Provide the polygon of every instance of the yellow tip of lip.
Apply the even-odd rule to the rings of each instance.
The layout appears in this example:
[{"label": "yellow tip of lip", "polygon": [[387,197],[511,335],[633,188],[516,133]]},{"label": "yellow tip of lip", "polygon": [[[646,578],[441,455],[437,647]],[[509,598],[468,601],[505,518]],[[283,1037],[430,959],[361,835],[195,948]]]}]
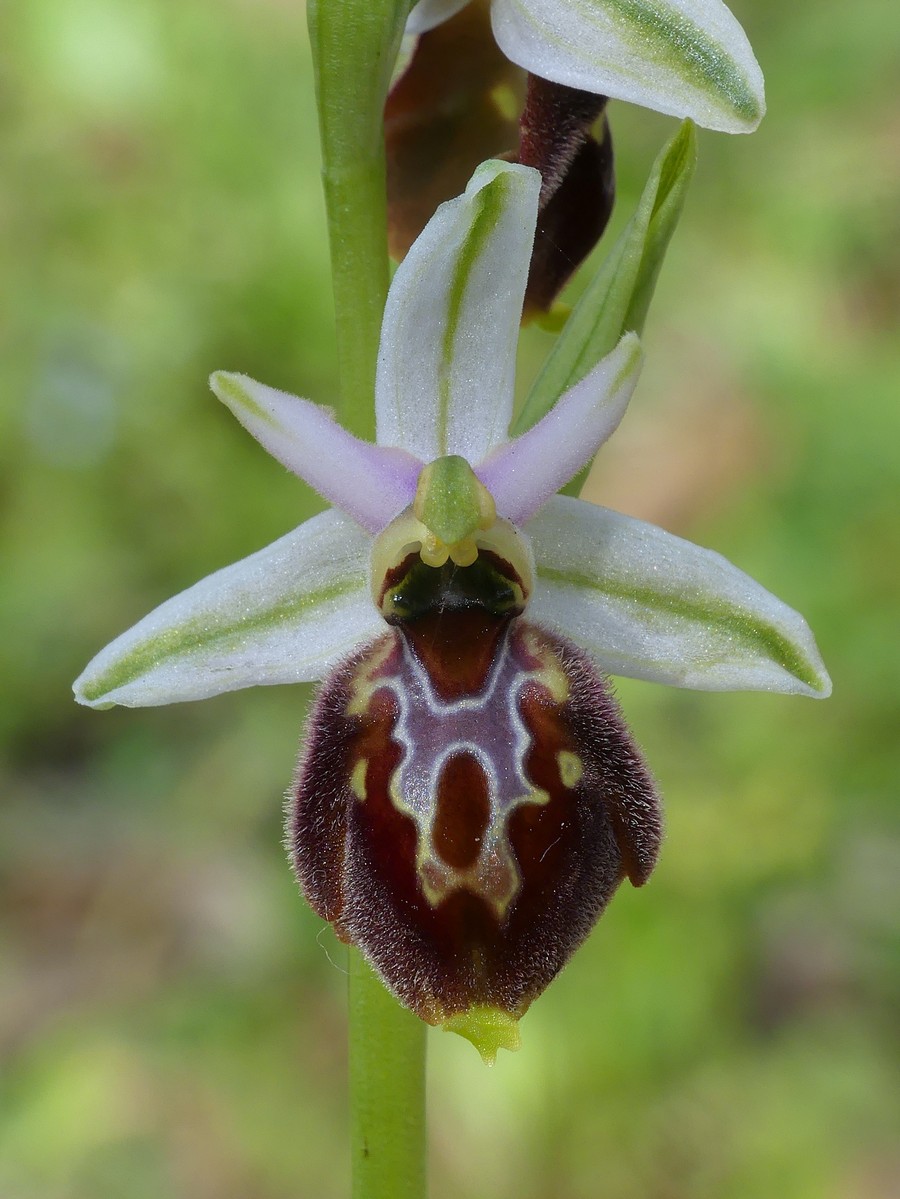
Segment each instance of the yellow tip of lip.
[{"label": "yellow tip of lip", "polygon": [[521,1040],[517,1019],[509,1014],[498,1009],[481,1006],[474,1006],[467,1011],[455,1014],[442,1024],[443,1030],[456,1033],[471,1042],[479,1052],[486,1065],[490,1066],[494,1064],[498,1050],[503,1049],[514,1051],[520,1048]]}]

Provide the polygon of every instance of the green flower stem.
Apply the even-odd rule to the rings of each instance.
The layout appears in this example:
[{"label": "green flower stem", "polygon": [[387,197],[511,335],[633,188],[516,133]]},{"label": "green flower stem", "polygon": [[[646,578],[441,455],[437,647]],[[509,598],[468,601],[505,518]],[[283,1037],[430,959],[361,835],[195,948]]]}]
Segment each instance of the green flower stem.
[{"label": "green flower stem", "polygon": [[372,438],[374,431],[374,381],[381,322],[389,282],[387,238],[383,108],[411,0],[308,0],[307,9],[316,85],[322,152],[322,171],[330,241],[342,403],[341,423],[362,437]]},{"label": "green flower stem", "polygon": [[[331,253],[343,425],[359,435],[371,439],[374,431],[374,386],[381,325],[389,281],[387,242],[386,168],[383,127],[383,108],[411,0],[308,0],[307,9],[316,85],[322,153],[322,171]],[[424,1199],[426,1191],[426,1153],[424,1104],[426,1027],[393,999],[357,952],[350,949],[349,1016],[353,1199]]]},{"label": "green flower stem", "polygon": [[[389,285],[383,107],[411,0],[308,0],[307,8],[315,74],[322,152],[322,171],[330,242],[342,404],[341,423],[361,437],[374,438],[374,383],[382,316]],[[354,948],[350,950],[349,1018],[353,1199],[424,1199],[426,1188],[424,1092],[425,1088],[425,1026],[391,996]]]},{"label": "green flower stem", "polygon": [[426,1025],[404,1008],[388,993],[356,948],[349,951],[350,1074],[353,1199],[426,1199],[425,1117],[424,1113]]}]

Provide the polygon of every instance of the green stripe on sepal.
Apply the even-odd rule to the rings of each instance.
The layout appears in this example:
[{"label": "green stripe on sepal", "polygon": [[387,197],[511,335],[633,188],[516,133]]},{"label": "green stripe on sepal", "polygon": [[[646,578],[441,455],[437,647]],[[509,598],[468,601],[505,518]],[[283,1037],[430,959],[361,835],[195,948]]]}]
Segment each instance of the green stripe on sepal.
[{"label": "green stripe on sepal", "polygon": [[539,573],[531,604],[532,620],[551,624],[588,651],[606,672],[679,686],[710,690],[764,690],[825,698],[830,692],[830,681],[813,636],[803,617],[718,553],[692,543],[644,521],[568,497],[556,496],[527,524]]},{"label": "green stripe on sepal", "polygon": [[440,206],[397,269],[384,312],[376,396],[378,445],[400,447],[423,462],[454,454],[476,464],[507,437],[512,408],[516,351],[540,186],[540,175],[530,167],[490,160],[477,167],[464,194]]},{"label": "green stripe on sepal", "polygon": [[448,454],[450,418],[452,369],[455,357],[465,357],[465,348],[457,345],[460,330],[465,331],[465,322],[461,324],[467,290],[476,265],[489,244],[491,235],[501,220],[510,197],[511,177],[505,173],[499,173],[477,192],[472,201],[475,210],[466,239],[461,244],[447,298],[447,315],[441,349],[441,367],[439,379],[438,443],[442,454]]},{"label": "green stripe on sepal", "polygon": [[242,640],[250,634],[273,630],[286,624],[314,618],[322,608],[360,589],[360,579],[355,577],[336,582],[319,590],[297,595],[292,600],[250,615],[238,615],[230,622],[211,626],[207,618],[199,617],[163,631],[138,643],[94,677],[83,677],[76,686],[76,697],[88,706],[105,707],[115,706],[115,701],[105,703],[103,697],[138,681],[153,671],[180,659],[186,661],[197,652],[223,655],[234,650]]},{"label": "green stripe on sepal", "polygon": [[747,133],[756,128],[765,112],[763,77],[749,42],[738,21],[721,0],[493,0],[494,32],[506,55],[533,73],[579,89],[642,105],[679,117],[695,119],[702,126],[731,133]]},{"label": "green stripe on sepal", "polygon": [[732,654],[719,659],[723,664],[738,657],[743,646],[755,657],[770,660],[820,697],[826,698],[831,692],[830,680],[802,651],[797,642],[776,626],[757,617],[746,609],[719,596],[668,592],[656,588],[631,585],[612,579],[601,580],[573,571],[561,570],[538,565],[538,579],[546,582],[595,592],[602,597],[631,603],[647,612],[657,613],[662,617],[675,617],[708,630],[723,634],[728,638]]},{"label": "green stripe on sepal", "polygon": [[163,604],[97,654],[74,685],[76,699],[90,706],[146,706],[197,699],[248,686],[291,683],[316,679],[364,640],[377,635],[384,627],[368,596],[367,567],[372,539],[348,517],[329,509],[258,552],[212,574]]},{"label": "green stripe on sepal", "polygon": [[[666,68],[675,76],[708,96],[713,103],[719,102],[749,128],[757,126],[765,112],[762,101],[732,55],[708,35],[702,26],[671,5],[647,0],[603,0],[603,5],[623,39],[632,43],[635,63],[650,59],[657,68]],[[591,5],[581,4],[581,8],[587,12]]]}]

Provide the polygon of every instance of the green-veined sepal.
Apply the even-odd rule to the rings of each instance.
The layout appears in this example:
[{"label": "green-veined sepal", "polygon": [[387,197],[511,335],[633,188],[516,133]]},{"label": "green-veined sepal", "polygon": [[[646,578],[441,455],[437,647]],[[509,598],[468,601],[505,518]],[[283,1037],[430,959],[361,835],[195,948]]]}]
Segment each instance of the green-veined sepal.
[{"label": "green-veined sepal", "polygon": [[385,309],[376,388],[377,444],[399,447],[426,463],[447,455],[459,455],[474,465],[506,437],[512,410],[516,348],[536,218],[540,176],[531,168],[491,160],[477,169],[463,195],[440,206],[396,272]]},{"label": "green-veined sepal", "polygon": [[808,625],[801,616],[720,555],[690,543],[648,523],[568,497],[555,497],[528,525],[539,573],[529,612],[531,618],[561,630],[589,652],[604,672],[685,687],[712,690],[762,690],[826,698],[832,686]]},{"label": "green-veined sepal", "polygon": [[707,128],[734,133],[752,132],[765,113],[763,76],[742,27],[721,0],[492,0],[492,21],[496,40],[509,58],[534,74],[582,90],[596,92],[694,121]]},{"label": "green-veined sepal", "polygon": [[328,510],[260,551],[219,571],[160,606],[97,654],[73,686],[77,700],[90,707],[151,706],[203,698],[249,686],[300,682],[320,678],[333,664],[384,627],[368,595],[367,570],[371,539],[347,517]]}]

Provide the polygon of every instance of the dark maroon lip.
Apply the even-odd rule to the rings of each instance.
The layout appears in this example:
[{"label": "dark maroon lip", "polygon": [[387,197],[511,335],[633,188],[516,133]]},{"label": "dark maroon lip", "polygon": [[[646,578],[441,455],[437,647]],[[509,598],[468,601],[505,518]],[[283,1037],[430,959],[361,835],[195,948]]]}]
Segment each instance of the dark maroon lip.
[{"label": "dark maroon lip", "polygon": [[400,621],[338,668],[319,693],[298,772],[287,832],[294,868],[310,903],[343,939],[359,947],[400,1000],[428,1022],[438,1024],[476,1006],[498,1009],[517,1019],[558,972],[590,930],[624,877],[643,884],[655,864],[661,825],[655,786],[603,680],[585,654],[521,616],[498,614],[476,604],[429,608],[410,621]]}]

